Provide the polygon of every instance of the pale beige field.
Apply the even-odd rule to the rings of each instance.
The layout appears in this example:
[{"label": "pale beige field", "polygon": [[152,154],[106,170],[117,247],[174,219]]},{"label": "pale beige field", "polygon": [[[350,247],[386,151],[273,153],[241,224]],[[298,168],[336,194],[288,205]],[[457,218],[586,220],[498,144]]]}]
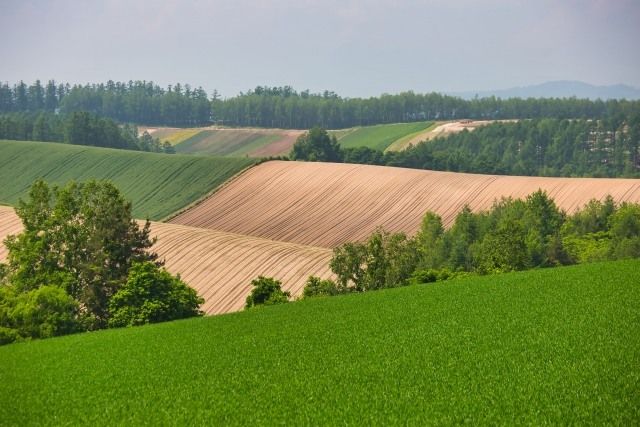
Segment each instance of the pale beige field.
[{"label": "pale beige field", "polygon": [[203,202],[171,219],[172,223],[236,233],[270,239],[320,247],[332,248],[345,242],[365,240],[378,226],[393,232],[416,233],[425,211],[433,211],[442,216],[445,226],[450,226],[465,203],[475,211],[488,209],[496,199],[503,197],[523,198],[540,188],[546,190],[562,209],[571,212],[581,207],[592,198],[601,199],[610,194],[618,201],[640,202],[640,180],[622,179],[558,178],[520,177],[442,172],[365,165],[272,161],[249,169]]},{"label": "pale beige field", "polygon": [[[157,236],[158,240],[153,248],[166,262],[166,269],[174,274],[178,274],[206,300],[201,309],[208,314],[217,314],[241,310],[251,289],[250,281],[261,275],[277,278],[283,282],[283,288],[291,292],[293,296],[299,296],[309,275],[314,275],[326,278],[332,277],[329,267],[331,251],[327,249],[273,241],[264,239],[178,225],[153,222],[152,227],[152,236]],[[7,235],[20,233],[23,225],[11,207],[0,207],[0,241],[4,241]],[[5,245],[0,243],[0,262],[6,261],[7,251]]]}]

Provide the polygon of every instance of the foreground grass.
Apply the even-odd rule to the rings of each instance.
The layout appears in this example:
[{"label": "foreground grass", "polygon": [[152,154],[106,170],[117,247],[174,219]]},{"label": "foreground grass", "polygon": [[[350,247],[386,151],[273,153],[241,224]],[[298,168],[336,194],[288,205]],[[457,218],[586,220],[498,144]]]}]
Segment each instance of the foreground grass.
[{"label": "foreground grass", "polygon": [[365,424],[599,424],[636,425],[640,419],[640,261],[624,261],[466,279],[443,283],[314,300],[229,315],[136,328],[100,332],[0,347],[0,419],[4,424],[185,425],[212,424]]},{"label": "foreground grass", "polygon": [[415,122],[413,123],[403,123],[379,125],[370,126],[355,128],[352,130],[331,131],[336,135],[341,146],[345,148],[351,148],[364,146],[383,151],[395,142],[411,135],[412,137],[431,126],[432,122]]},{"label": "foreground grass", "polygon": [[133,202],[134,216],[140,218],[161,219],[197,200],[255,161],[243,158],[222,158],[159,154],[40,142],[0,141],[0,203],[15,205],[19,198],[24,198],[33,182],[40,177],[51,183],[62,185],[70,180],[109,179],[118,187],[125,197]]}]

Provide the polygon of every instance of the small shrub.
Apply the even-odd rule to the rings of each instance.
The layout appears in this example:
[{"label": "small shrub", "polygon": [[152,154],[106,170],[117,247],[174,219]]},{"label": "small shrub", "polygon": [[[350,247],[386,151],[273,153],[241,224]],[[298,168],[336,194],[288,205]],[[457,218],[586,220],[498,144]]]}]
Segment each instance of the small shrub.
[{"label": "small shrub", "polygon": [[289,302],[290,293],[282,290],[281,287],[282,283],[279,281],[268,277],[260,276],[251,282],[252,286],[254,287],[246,300],[245,308],[249,308],[260,305],[274,305]]}]

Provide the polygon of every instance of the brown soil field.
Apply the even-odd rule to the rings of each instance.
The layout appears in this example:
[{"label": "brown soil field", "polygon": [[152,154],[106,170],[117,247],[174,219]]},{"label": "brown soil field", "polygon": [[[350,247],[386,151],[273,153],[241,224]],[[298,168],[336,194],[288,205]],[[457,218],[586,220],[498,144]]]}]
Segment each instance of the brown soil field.
[{"label": "brown soil field", "polygon": [[416,233],[425,211],[434,211],[442,217],[445,226],[449,226],[466,203],[475,211],[488,209],[496,199],[503,197],[523,198],[539,189],[545,189],[562,209],[572,212],[594,198],[601,199],[610,194],[618,201],[640,202],[640,180],[624,179],[557,178],[500,176],[429,171],[366,165],[271,161],[249,169],[203,202],[169,220],[174,223],[320,247],[332,248],[346,242],[364,240],[379,226],[393,232]]},{"label": "brown soil field", "polygon": [[[174,274],[178,274],[206,300],[201,309],[208,314],[215,314],[237,311],[243,308],[245,300],[251,289],[250,281],[261,275],[277,278],[283,282],[283,289],[290,291],[295,296],[300,295],[309,274],[325,278],[333,277],[328,266],[332,253],[329,249],[311,247],[216,231],[171,224],[153,222],[152,227],[152,236],[159,238],[153,248],[166,262],[166,269]],[[0,241],[4,241],[7,235],[19,233],[23,226],[12,208],[0,207]],[[5,245],[0,243],[0,262],[6,261],[7,251]]]}]

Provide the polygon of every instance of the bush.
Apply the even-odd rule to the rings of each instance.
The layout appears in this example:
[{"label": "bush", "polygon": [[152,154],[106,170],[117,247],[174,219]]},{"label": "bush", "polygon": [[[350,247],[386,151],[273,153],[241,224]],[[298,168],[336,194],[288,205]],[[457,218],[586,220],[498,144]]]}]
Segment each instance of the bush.
[{"label": "bush", "polygon": [[254,287],[246,300],[245,308],[249,308],[261,305],[274,305],[289,302],[290,293],[282,290],[281,287],[281,282],[272,278],[260,276],[258,278],[253,280],[250,284]]},{"label": "bush", "polygon": [[19,340],[20,339],[20,335],[19,334],[16,330],[0,326],[0,345],[10,344],[11,343]]},{"label": "bush", "polygon": [[303,298],[313,297],[320,296],[334,296],[345,292],[338,288],[337,284],[333,281],[328,279],[324,280],[314,276],[310,276],[307,281],[304,288],[303,293]]},{"label": "bush", "polygon": [[13,301],[7,301],[10,308],[8,312],[8,321],[22,337],[45,338],[77,332],[82,329],[79,314],[79,304],[61,288],[54,286],[44,286],[28,292],[18,294]]},{"label": "bush", "polygon": [[204,302],[195,291],[183,282],[152,262],[133,263],[129,273],[127,283],[109,300],[109,327],[133,326],[198,316],[203,315],[198,306]]}]

